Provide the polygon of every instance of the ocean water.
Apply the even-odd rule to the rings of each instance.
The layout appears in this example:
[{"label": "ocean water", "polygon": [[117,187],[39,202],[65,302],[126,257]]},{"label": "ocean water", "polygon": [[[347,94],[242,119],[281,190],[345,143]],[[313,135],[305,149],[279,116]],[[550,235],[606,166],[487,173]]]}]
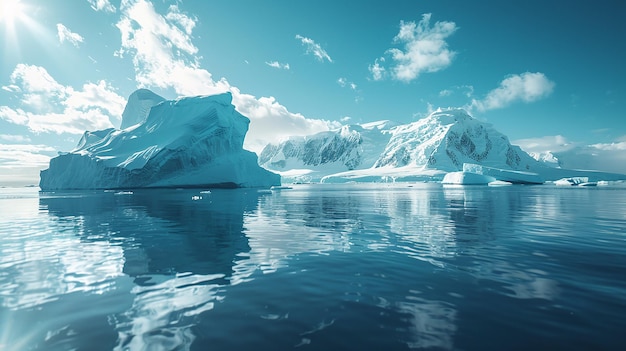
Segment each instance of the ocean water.
[{"label": "ocean water", "polygon": [[37,189],[0,189],[0,350],[407,350],[622,350],[626,348],[626,188],[529,186],[488,187],[484,186],[446,187],[439,184],[315,185],[275,191],[239,190],[147,190],[38,193]]}]

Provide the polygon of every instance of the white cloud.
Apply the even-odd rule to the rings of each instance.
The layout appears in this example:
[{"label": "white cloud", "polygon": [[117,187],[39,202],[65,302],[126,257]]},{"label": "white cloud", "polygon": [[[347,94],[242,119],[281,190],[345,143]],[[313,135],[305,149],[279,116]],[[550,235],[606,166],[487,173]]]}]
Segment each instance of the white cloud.
[{"label": "white cloud", "polygon": [[55,100],[62,99],[66,96],[67,92],[65,87],[52,78],[45,68],[38,66],[22,64],[18,64],[12,73],[10,77],[14,92],[22,94],[22,103],[38,110],[42,110],[50,106],[49,100]]},{"label": "white cloud", "polygon": [[95,130],[113,127],[112,121],[119,121],[126,101],[123,97],[119,96],[107,82],[103,81],[96,83],[85,83],[80,90],[59,84],[43,67],[30,65],[18,64],[11,75],[11,83],[19,88],[14,92],[21,97],[22,108],[11,108],[7,106],[0,106],[0,118],[15,124],[27,126],[32,132],[39,133],[43,132],[81,134],[86,130]]},{"label": "white cloud", "polygon": [[340,77],[337,81],[338,84],[342,87],[348,87],[352,90],[356,90],[357,89],[357,85],[354,83],[349,81],[345,78],[344,77]]},{"label": "white cloud", "polygon": [[324,49],[312,39],[302,36],[298,34],[295,38],[301,41],[302,45],[306,47],[306,54],[312,54],[320,61],[328,60],[327,61],[332,63],[332,59]]},{"label": "white cloud", "polygon": [[[392,79],[408,82],[417,78],[424,72],[435,72],[445,68],[450,65],[455,55],[454,51],[449,50],[446,39],[458,29],[454,22],[436,22],[431,28],[430,24],[431,14],[424,14],[419,23],[401,21],[399,33],[394,37],[394,42],[403,45],[402,49],[396,48],[387,49],[386,54],[390,55],[392,62],[389,72]],[[374,80],[381,80],[386,69],[381,64],[382,60],[377,60],[369,68]]]},{"label": "white cloud", "polygon": [[[48,167],[50,158],[56,155],[56,150],[49,146],[43,145],[11,144],[0,144],[0,184],[11,186],[22,186],[32,184],[37,184],[39,180],[39,171]],[[23,142],[30,142],[26,138]]]},{"label": "white cloud", "polygon": [[439,92],[439,97],[444,97],[451,96],[457,94],[461,94],[469,98],[471,98],[472,97],[474,88],[470,85],[458,85],[452,87],[448,89],[444,89]]},{"label": "white cloud", "polygon": [[551,81],[541,72],[526,72],[519,75],[511,75],[506,78],[500,83],[499,87],[489,92],[484,99],[480,100],[473,99],[469,109],[475,108],[480,111],[484,111],[502,108],[506,107],[517,101],[528,103],[542,99],[550,95],[554,89],[555,83]]},{"label": "white cloud", "polygon": [[602,143],[594,144],[590,145],[591,147],[599,150],[610,151],[626,151],[626,141],[620,141],[622,142],[606,143]]},{"label": "white cloud", "polygon": [[196,24],[197,19],[189,17],[185,14],[181,13],[177,5],[170,5],[169,10],[166,16],[166,19],[173,23],[177,23],[184,31],[187,35],[191,35],[192,31]]},{"label": "white cloud", "polygon": [[102,11],[114,13],[117,9],[108,1],[110,0],[88,0],[88,1],[91,5],[92,9],[96,11]]},{"label": "white cloud", "polygon": [[386,74],[386,70],[382,64],[380,64],[385,62],[385,61],[384,57],[379,57],[381,58],[376,59],[373,65],[369,65],[368,68],[370,72],[372,75],[373,80],[378,81],[378,80],[382,80],[385,74]]},{"label": "white cloud", "polygon": [[14,93],[19,91],[20,90],[18,86],[12,84],[7,86],[1,86],[2,90],[4,90],[8,92]]},{"label": "white cloud", "polygon": [[250,127],[244,145],[246,149],[259,153],[268,142],[277,142],[282,140],[289,136],[299,136],[308,135],[327,130],[340,127],[340,123],[317,119],[306,118],[302,114],[289,112],[286,107],[278,103],[274,97],[262,97],[258,99],[251,95],[240,93],[238,89],[234,87],[231,90],[233,94],[233,103],[239,112],[250,118]]},{"label": "white cloud", "polygon": [[60,23],[58,23],[57,26],[57,32],[60,44],[66,41],[77,47],[84,41],[84,38],[80,35],[71,31],[67,27]]},{"label": "white cloud", "polygon": [[538,154],[548,152],[558,152],[572,149],[576,145],[563,136],[561,135],[555,135],[553,136],[546,136],[534,138],[519,139],[512,141],[512,144],[518,145],[525,151],[529,153],[533,153]]},{"label": "white cloud", "polygon": [[290,69],[290,65],[287,63],[284,64],[277,61],[272,61],[268,62],[265,62],[266,64],[267,65],[274,68],[281,69],[289,70]]},{"label": "white cloud", "polygon": [[439,96],[442,97],[444,97],[452,95],[452,90],[446,89],[439,91]]},{"label": "white cloud", "polygon": [[28,125],[28,118],[27,114],[24,110],[20,109],[14,109],[7,106],[0,106],[0,119],[3,119],[10,123],[21,125]]},{"label": "white cloud", "polygon": [[20,135],[0,134],[0,139],[11,142],[19,142],[24,143],[31,142],[31,140],[28,136],[21,135]]},{"label": "white cloud", "polygon": [[[300,114],[290,112],[272,97],[257,98],[253,95],[241,93],[238,88],[231,86],[226,79],[214,80],[211,73],[200,66],[197,54],[198,49],[194,46],[189,29],[193,29],[193,25],[181,26],[180,11],[171,7],[165,16],[158,14],[152,4],[144,0],[131,0],[121,3],[122,16],[117,26],[121,33],[122,43],[118,55],[132,54],[136,80],[140,86],[148,89],[156,87],[165,89],[172,88],[178,94],[183,96],[216,94],[230,91],[233,96],[233,103],[239,112],[250,118],[250,126],[244,145],[247,149],[258,152],[269,142],[276,142],[287,136],[294,135],[305,135],[327,130],[337,124],[324,120],[307,118]],[[171,16],[172,12],[180,15]],[[195,21],[187,16],[188,20]]]},{"label": "white cloud", "polygon": [[0,144],[0,162],[3,168],[22,167],[29,167],[46,166],[50,159],[51,155],[55,154],[56,150],[50,146],[42,145],[20,144]]},{"label": "white cloud", "polygon": [[[122,16],[117,26],[121,33],[121,47],[117,55],[122,56],[128,53],[132,55],[135,72],[135,78],[139,86],[143,88],[172,88],[180,95],[214,94],[228,91],[230,85],[224,80],[215,82],[209,72],[199,67],[198,59],[195,55],[198,50],[191,40],[190,34],[186,32],[188,26],[183,30],[178,27],[180,20],[172,21],[157,13],[151,3],[144,0],[128,1],[122,4]],[[178,9],[170,7],[168,14],[177,13]]]}]

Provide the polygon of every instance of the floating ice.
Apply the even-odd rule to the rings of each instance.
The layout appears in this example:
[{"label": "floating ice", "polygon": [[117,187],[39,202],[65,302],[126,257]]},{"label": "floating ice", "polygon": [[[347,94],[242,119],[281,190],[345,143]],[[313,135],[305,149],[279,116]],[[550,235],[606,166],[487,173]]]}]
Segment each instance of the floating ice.
[{"label": "floating ice", "polygon": [[109,129],[92,132],[85,132],[76,149],[51,159],[49,169],[42,171],[39,187],[43,190],[70,189],[108,189],[162,187],[268,187],[280,184],[280,176],[258,166],[257,157],[254,153],[243,149],[243,141],[248,129],[249,119],[237,112],[232,104],[231,93],[209,96],[186,97],[175,100],[166,100],[147,90],[143,89],[132,94],[123,115],[122,130]]},{"label": "floating ice", "polygon": [[495,168],[476,164],[464,163],[463,166],[463,171],[490,176],[497,180],[502,181],[519,184],[543,184],[544,180],[536,173],[531,172],[508,170]]},{"label": "floating ice", "polygon": [[443,184],[473,185],[486,185],[497,180],[494,177],[470,172],[459,171],[457,172],[450,172],[445,175],[442,181]]}]

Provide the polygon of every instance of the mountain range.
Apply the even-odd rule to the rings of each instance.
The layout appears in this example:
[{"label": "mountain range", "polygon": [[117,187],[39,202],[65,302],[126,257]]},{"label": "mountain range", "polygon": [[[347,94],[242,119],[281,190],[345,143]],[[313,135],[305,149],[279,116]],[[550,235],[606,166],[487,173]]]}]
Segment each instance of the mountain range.
[{"label": "mountain range", "polygon": [[284,182],[328,182],[406,180],[441,180],[447,172],[463,171],[463,164],[475,164],[503,170],[538,173],[544,180],[556,180],[564,177],[589,176],[593,179],[604,180],[626,179],[624,175],[593,171],[585,171],[560,168],[553,158],[546,158],[543,163],[510,142],[507,136],[494,129],[490,124],[475,119],[462,109],[439,109],[426,117],[410,124],[400,124],[389,121],[382,121],[359,125],[348,125],[336,130],[305,136],[292,137],[277,144],[268,144],[259,155],[259,164],[267,169],[281,174]]}]

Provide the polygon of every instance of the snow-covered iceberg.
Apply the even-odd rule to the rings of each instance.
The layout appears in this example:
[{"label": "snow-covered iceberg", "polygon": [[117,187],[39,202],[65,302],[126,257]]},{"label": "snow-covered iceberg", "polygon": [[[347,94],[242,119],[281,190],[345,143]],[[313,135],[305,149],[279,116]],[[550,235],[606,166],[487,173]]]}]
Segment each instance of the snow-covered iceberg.
[{"label": "snow-covered iceberg", "polygon": [[85,133],[74,150],[51,159],[49,169],[41,171],[39,187],[43,190],[72,189],[104,189],[166,187],[268,187],[280,184],[280,176],[260,167],[255,153],[243,149],[243,142],[248,129],[249,119],[236,111],[230,93],[208,96],[185,97],[174,100],[166,100],[148,90],[140,89],[130,96],[124,112],[120,130],[114,128]]},{"label": "snow-covered iceberg", "polygon": [[496,180],[517,184],[543,184],[545,181],[539,174],[525,171],[518,171],[495,168],[476,164],[466,163],[463,166],[463,171],[492,177]]},{"label": "snow-covered iceberg", "polygon": [[470,172],[460,171],[456,172],[450,172],[445,175],[442,181],[443,184],[470,185],[486,185],[497,180],[494,177]]}]

